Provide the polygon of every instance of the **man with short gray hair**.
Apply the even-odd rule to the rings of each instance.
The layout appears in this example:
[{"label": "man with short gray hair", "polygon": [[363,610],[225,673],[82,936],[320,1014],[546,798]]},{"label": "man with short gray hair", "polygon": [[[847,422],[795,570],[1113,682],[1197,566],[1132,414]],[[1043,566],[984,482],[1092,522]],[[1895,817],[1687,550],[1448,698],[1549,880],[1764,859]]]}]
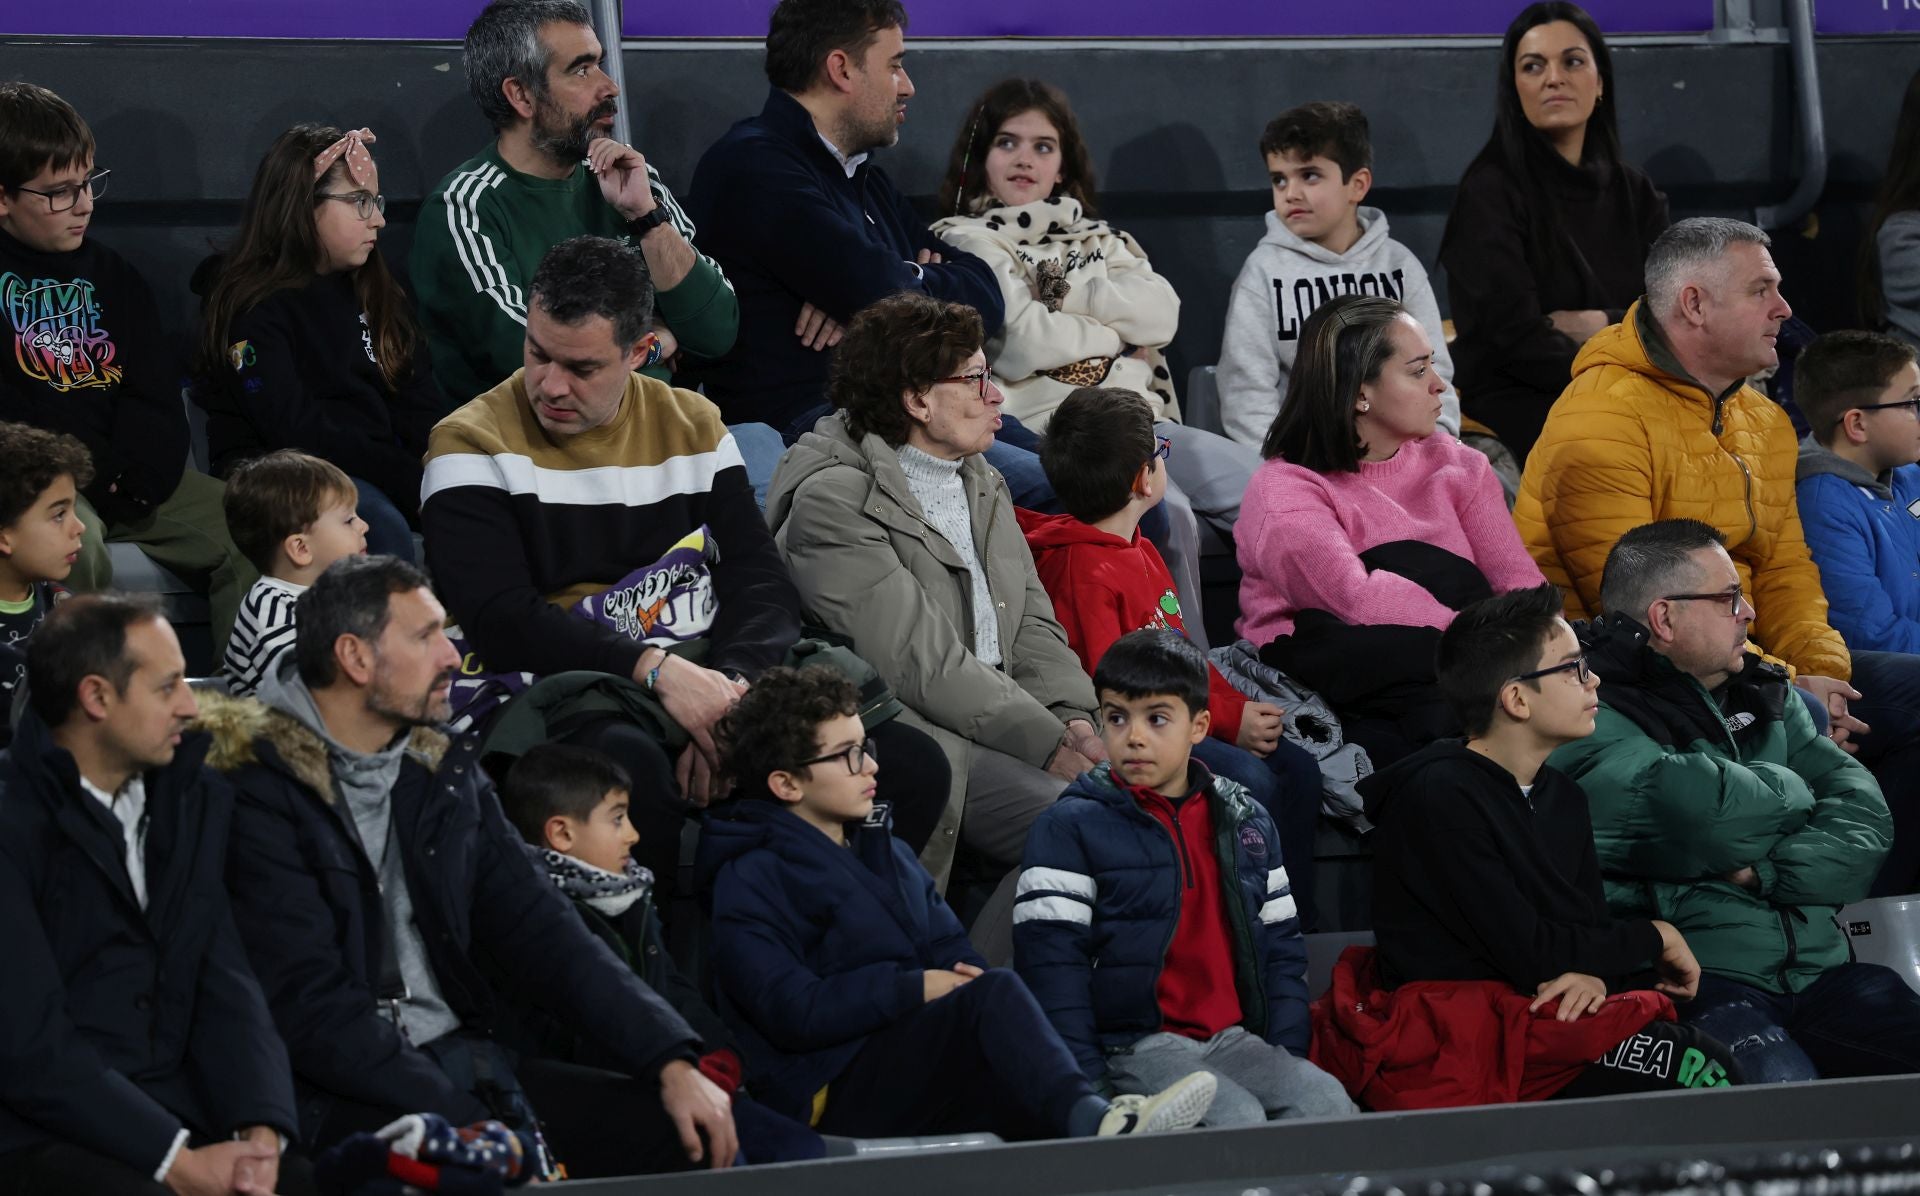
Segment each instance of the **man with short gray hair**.
[{"label": "man with short gray hair", "polygon": [[1838,742],[1875,760],[1920,733],[1920,657],[1850,650],[1828,621],[1826,597],[1803,535],[1794,493],[1798,445],[1787,413],[1746,380],[1778,364],[1775,341],[1790,311],[1765,232],[1753,225],[1725,218],[1691,218],[1672,225],[1651,246],[1645,268],[1647,291],[1621,321],[1590,338],[1575,360],[1573,378],[1553,409],[1527,463],[1514,519],[1544,575],[1564,590],[1570,619],[1603,614],[1601,565],[1626,531],[1658,519],[1697,519],[1720,532],[1754,612],[1752,638],[1765,651],[1798,671],[1794,679]]},{"label": "man with short gray hair", "polygon": [[1751,651],[1747,639],[1755,612],[1719,529],[1693,519],[1669,519],[1632,528],[1607,555],[1599,594],[1605,610],[1586,630],[1586,658],[1601,680],[1594,734],[1558,748],[1548,763],[1578,782],[1586,794],[1609,907],[1615,915],[1666,918],[1683,934],[1703,970],[1697,996],[1681,1006],[1681,1018],[1730,1047],[1747,1083],[1920,1071],[1920,997],[1890,968],[1851,961],[1847,935],[1834,918],[1841,906],[1865,897],[1893,838],[1893,821],[1874,777],[1817,729],[1807,705],[1793,696],[1785,668]]},{"label": "man with short gray hair", "polygon": [[638,150],[610,138],[620,90],[601,67],[606,55],[585,7],[574,0],[493,0],[473,23],[464,42],[464,66],[473,99],[495,130],[496,141],[446,176],[422,204],[410,260],[411,276],[441,386],[455,406],[490,390],[519,367],[527,317],[526,287],[547,248],[583,233],[631,239],[644,252],[657,295],[656,321],[638,369],[652,377],[668,380],[677,354],[715,359],[733,347],[739,310],[731,285],[716,264],[693,248],[695,229],[655,169]]}]

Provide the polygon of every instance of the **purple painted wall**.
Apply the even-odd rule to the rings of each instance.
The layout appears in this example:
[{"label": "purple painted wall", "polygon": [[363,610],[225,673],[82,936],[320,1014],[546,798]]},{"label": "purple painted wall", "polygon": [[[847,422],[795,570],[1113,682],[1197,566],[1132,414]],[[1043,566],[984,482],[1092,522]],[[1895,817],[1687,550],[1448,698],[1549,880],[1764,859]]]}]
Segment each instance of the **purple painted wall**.
[{"label": "purple painted wall", "polygon": [[[1292,0],[1209,0],[1201,4],[1170,4],[1163,0],[966,0],[921,0],[911,6],[913,34],[923,36],[1146,37],[1348,36],[1498,34],[1522,5],[1522,0],[1361,0],[1357,3],[1297,3]],[[0,4],[0,35],[77,35],[458,40],[481,4],[475,0],[97,0],[82,3]],[[772,0],[696,0],[691,4],[627,3],[625,22],[630,37],[762,37]],[[1699,32],[1713,27],[1713,0],[1589,0],[1588,7],[1608,32]],[[1847,9],[1849,19],[1865,20],[1884,0],[1821,0],[1822,29],[1833,11]],[[1920,11],[1913,11],[1903,24],[1876,28],[1920,28]],[[1893,9],[1916,8],[1920,0],[1885,0]]]},{"label": "purple painted wall", "polygon": [[1816,30],[1820,33],[1851,34],[1897,32],[1920,32],[1920,0],[1819,0],[1815,7]]}]

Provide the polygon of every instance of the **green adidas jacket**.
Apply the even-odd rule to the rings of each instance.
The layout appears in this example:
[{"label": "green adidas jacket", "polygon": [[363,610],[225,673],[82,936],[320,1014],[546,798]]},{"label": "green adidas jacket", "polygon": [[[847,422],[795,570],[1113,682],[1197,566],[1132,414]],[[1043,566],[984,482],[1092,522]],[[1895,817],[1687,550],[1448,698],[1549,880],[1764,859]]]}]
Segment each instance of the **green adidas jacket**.
[{"label": "green adidas jacket", "polygon": [[[541,259],[551,246],[574,236],[593,235],[624,239],[631,235],[627,222],[601,195],[598,182],[583,164],[564,180],[545,179],[514,171],[491,145],[450,173],[422,203],[409,259],[410,277],[438,379],[452,409],[490,390],[522,366],[528,286]],[[680,234],[696,248],[696,264],[674,288],[656,292],[656,324],[670,329],[683,352],[698,359],[716,359],[732,349],[738,326],[738,303],[731,285],[714,261],[697,252],[694,227],[650,164],[647,169],[654,199]],[[638,371],[667,382],[672,376],[664,363]]]},{"label": "green adidas jacket", "polygon": [[[1877,783],[1867,769],[1820,733],[1782,669],[1753,654],[1716,698],[1647,645],[1647,631],[1631,618],[1613,615],[1595,621],[1583,638],[1602,682],[1595,734],[1558,749],[1548,762],[1580,783],[1588,796],[1609,906],[1616,915],[1663,918],[1681,930],[1705,971],[1768,991],[1797,992],[1850,957],[1847,939],[1834,917],[1839,907],[1864,897],[1892,841],[1892,819]],[[1750,865],[1759,876],[1752,890],[1719,878]]]}]

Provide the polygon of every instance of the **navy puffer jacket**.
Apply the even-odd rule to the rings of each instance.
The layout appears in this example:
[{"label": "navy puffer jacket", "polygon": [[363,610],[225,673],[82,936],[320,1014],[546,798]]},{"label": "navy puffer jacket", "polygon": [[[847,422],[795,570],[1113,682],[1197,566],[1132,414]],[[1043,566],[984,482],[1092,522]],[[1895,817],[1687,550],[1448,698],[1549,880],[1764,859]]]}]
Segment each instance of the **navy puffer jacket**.
[{"label": "navy puffer jacket", "polygon": [[[1107,1056],[1163,1028],[1156,987],[1181,914],[1181,870],[1167,829],[1111,778],[1108,764],[1081,775],[1035,823],[1027,841],[1014,912],[1015,965],[1091,1081],[1105,1083]],[[1221,876],[1229,886],[1227,912],[1233,932],[1234,975],[1218,978],[1237,986],[1245,1029],[1304,1058],[1310,1038],[1306,952],[1275,829],[1268,815],[1234,782],[1214,776],[1207,787]]]}]

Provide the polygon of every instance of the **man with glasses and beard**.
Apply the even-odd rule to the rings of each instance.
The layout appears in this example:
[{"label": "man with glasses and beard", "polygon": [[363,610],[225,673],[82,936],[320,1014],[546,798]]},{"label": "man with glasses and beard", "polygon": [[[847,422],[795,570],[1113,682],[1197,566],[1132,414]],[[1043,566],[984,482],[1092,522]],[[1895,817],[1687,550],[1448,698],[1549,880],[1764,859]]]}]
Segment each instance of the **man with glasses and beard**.
[{"label": "man with glasses and beard", "polygon": [[[298,600],[298,643],[261,685],[258,701],[211,703],[204,718],[237,793],[228,864],[236,921],[292,1060],[303,1140],[318,1149],[408,1113],[433,1112],[459,1125],[491,1117],[531,1132],[537,1112],[555,1157],[577,1177],[731,1164],[738,1150],[727,1096],[696,1070],[698,1037],[683,1019],[589,932],[557,889],[533,870],[476,760],[477,744],[439,733],[459,656],[442,629],[446,615],[421,572],[396,558],[372,555],[338,561]],[[611,1071],[509,1057],[487,1036],[495,1010],[508,1001],[536,1004],[602,1045]],[[495,991],[483,975],[513,977],[510,991]]]},{"label": "man with glasses and beard", "polygon": [[739,310],[731,284],[715,263],[694,249],[695,227],[642,153],[609,137],[620,90],[601,68],[606,53],[583,6],[573,0],[494,0],[471,25],[463,57],[470,92],[497,134],[493,143],[445,177],[425,201],[416,228],[409,267],[441,387],[455,406],[491,389],[519,368],[527,318],[526,284],[548,247],[580,234],[631,238],[644,253],[657,296],[656,320],[639,372],[667,381],[680,357],[714,360],[733,347]]}]

